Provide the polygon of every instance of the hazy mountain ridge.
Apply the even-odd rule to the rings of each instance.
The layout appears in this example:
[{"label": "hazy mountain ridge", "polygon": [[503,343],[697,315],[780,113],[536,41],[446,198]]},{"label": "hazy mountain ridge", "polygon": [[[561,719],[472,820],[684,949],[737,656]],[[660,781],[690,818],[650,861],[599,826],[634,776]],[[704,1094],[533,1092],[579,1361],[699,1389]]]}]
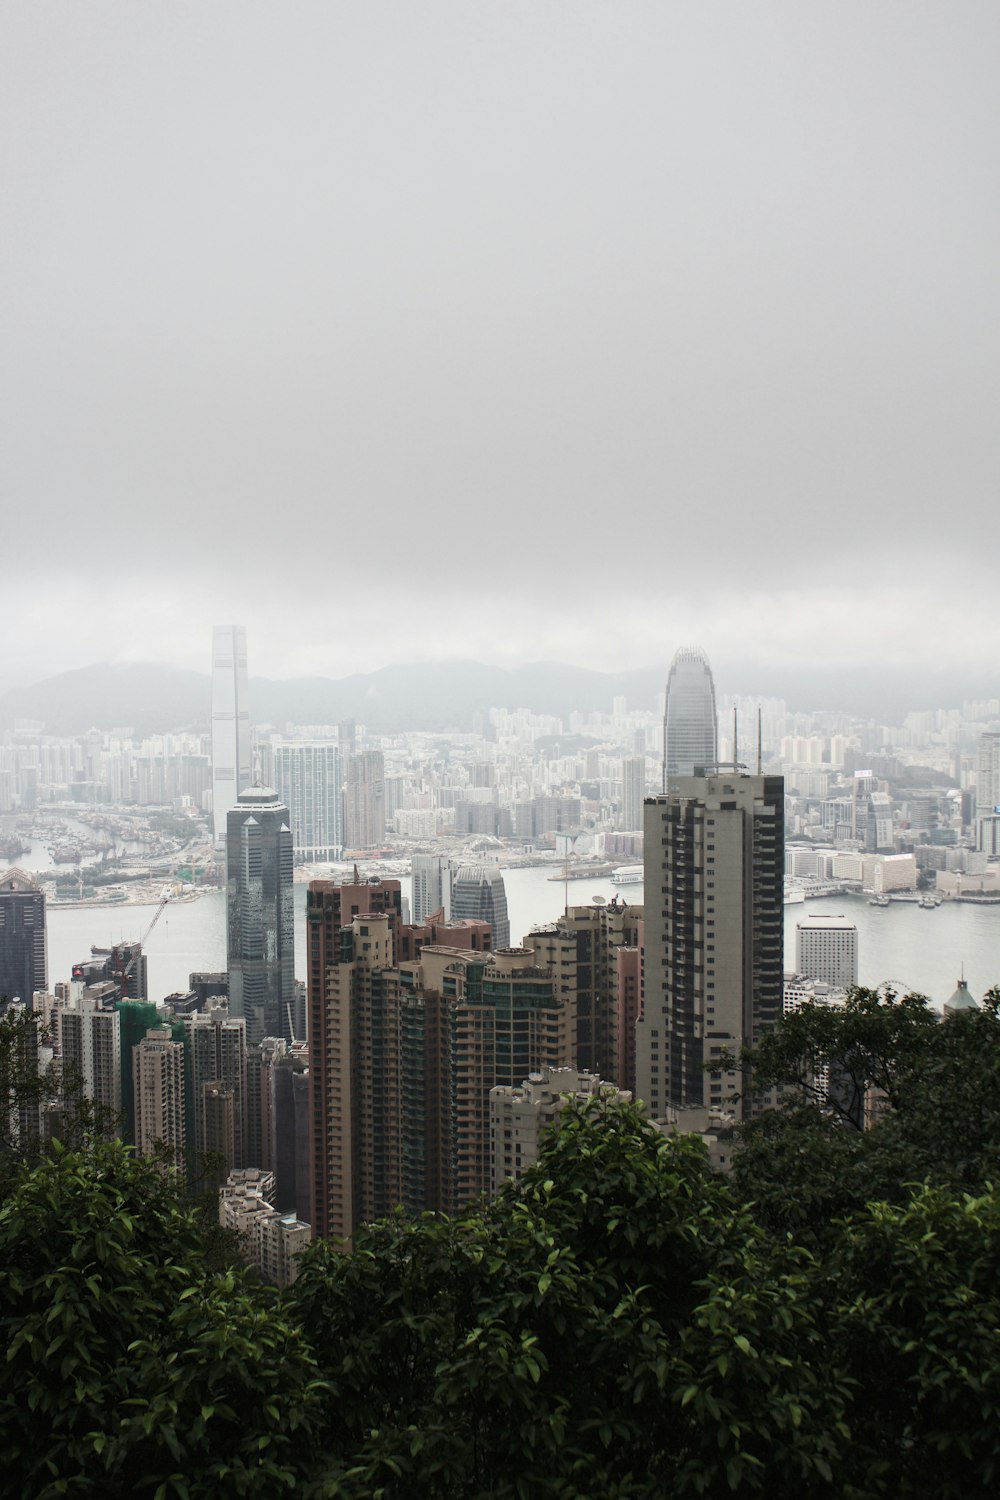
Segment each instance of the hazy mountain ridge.
[{"label": "hazy mountain ridge", "polygon": [[[663,671],[649,670],[610,674],[547,663],[509,670],[472,661],[391,666],[341,679],[314,677],[283,680],[249,679],[251,721],[283,728],[287,723],[330,724],[352,717],[375,732],[389,733],[411,729],[434,731],[471,729],[476,713],[491,706],[523,707],[564,717],[575,710],[610,709],[612,696],[623,693],[635,707],[653,707],[665,680]],[[140,735],[182,729],[207,730],[211,720],[211,676],[156,664],[115,665],[104,663],[62,674],[0,695],[0,723],[9,728],[17,718],[41,721],[51,734],[81,734],[92,728],[133,727]]]},{"label": "hazy mountain ridge", "polygon": [[[572,712],[610,711],[613,697],[623,695],[630,710],[652,710],[664,689],[668,665],[611,673],[544,661],[510,670],[470,660],[393,665],[343,678],[250,679],[251,721],[283,729],[287,723],[330,724],[352,717],[375,732],[471,730],[477,712],[492,706],[521,707],[567,719]],[[210,728],[211,682],[209,674],[154,663],[121,665],[102,662],[0,693],[0,727],[10,729],[17,718],[42,721],[48,734],[63,735],[131,726],[138,734]],[[1000,677],[963,671],[903,675],[875,663],[863,669],[834,665],[806,671],[751,663],[722,662],[714,666],[717,693],[784,697],[790,711],[830,710],[869,717],[884,723],[899,722],[908,709],[958,705],[966,697],[994,697],[1000,690]]]}]

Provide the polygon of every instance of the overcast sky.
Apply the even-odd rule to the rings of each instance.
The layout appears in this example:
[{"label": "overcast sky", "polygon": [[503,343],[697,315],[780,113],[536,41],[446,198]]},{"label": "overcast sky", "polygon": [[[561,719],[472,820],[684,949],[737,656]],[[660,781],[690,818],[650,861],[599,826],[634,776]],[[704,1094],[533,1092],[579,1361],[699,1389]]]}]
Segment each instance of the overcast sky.
[{"label": "overcast sky", "polygon": [[3,637],[0,686],[101,659],[160,659],[207,670],[213,620],[245,621],[255,674],[334,674],[425,656],[564,660],[605,668],[657,663],[687,640],[748,658],[996,662],[1000,468],[1000,9],[994,0],[710,3],[474,0],[278,4],[5,2],[0,9],[0,306]]}]

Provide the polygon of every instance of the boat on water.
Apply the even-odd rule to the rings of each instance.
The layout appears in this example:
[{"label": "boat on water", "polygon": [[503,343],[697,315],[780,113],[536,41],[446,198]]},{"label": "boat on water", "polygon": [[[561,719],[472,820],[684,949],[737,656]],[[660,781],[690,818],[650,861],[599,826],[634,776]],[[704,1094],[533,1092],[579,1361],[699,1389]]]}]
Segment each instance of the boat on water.
[{"label": "boat on water", "polygon": [[619,885],[641,884],[644,879],[644,865],[631,865],[618,867],[612,871],[610,878],[612,883]]},{"label": "boat on water", "polygon": [[889,907],[891,904],[891,897],[886,893],[881,893],[871,897],[868,904],[877,907]]},{"label": "boat on water", "polygon": [[796,904],[805,902],[805,892],[803,888],[799,886],[791,886],[785,885],[783,892],[783,904]]}]

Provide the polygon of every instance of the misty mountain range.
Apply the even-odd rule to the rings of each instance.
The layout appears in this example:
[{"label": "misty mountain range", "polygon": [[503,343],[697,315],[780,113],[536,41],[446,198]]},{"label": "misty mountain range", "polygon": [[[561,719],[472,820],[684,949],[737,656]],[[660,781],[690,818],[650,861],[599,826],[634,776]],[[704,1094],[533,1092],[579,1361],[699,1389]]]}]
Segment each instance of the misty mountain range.
[{"label": "misty mountain range", "polygon": [[[630,710],[654,709],[665,685],[667,665],[611,674],[551,662],[506,669],[469,660],[395,665],[343,678],[250,679],[251,721],[283,729],[287,723],[330,724],[352,717],[375,732],[471,730],[476,713],[491,706],[520,707],[566,719],[573,711],[610,710],[613,696],[624,695]],[[11,728],[16,718],[41,721],[47,734],[68,735],[128,726],[140,735],[177,730],[205,731],[210,727],[211,676],[155,663],[123,665],[104,663],[64,673],[0,694],[0,727]],[[877,664],[862,670],[835,667],[808,673],[722,662],[715,669],[717,691],[784,697],[791,711],[834,710],[896,723],[908,709],[957,705],[964,698],[996,695],[997,679],[961,671],[904,677]]]}]

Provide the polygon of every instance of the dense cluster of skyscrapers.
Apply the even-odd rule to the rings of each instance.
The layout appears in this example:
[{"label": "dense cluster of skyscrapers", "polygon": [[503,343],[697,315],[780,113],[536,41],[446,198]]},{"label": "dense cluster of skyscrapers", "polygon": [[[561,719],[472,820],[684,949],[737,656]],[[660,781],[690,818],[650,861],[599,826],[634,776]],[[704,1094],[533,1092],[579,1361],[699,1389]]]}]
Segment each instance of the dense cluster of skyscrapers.
[{"label": "dense cluster of skyscrapers", "polygon": [[[102,1129],[118,1131],[137,1148],[220,1188],[223,1220],[239,1229],[265,1272],[286,1279],[311,1232],[348,1240],[359,1225],[401,1206],[450,1213],[535,1160],[539,1138],[569,1098],[638,1096],[662,1127],[717,1131],[762,1104],[737,1072],[711,1071],[711,1063],[754,1043],[782,1012],[807,1000],[837,1003],[858,977],[857,929],[841,915],[806,914],[798,926],[795,976],[782,976],[785,881],[839,880],[834,862],[901,860],[899,809],[884,765],[854,766],[851,744],[792,735],[780,748],[787,779],[770,766],[750,773],[739,759],[736,726],[727,743],[720,731],[712,669],[701,650],[680,649],[670,666],[663,712],[662,783],[649,795],[650,744],[642,732],[619,762],[618,816],[637,841],[623,853],[642,856],[644,902],[570,903],[556,920],[512,939],[494,832],[483,834],[477,861],[437,849],[413,852],[410,910],[396,878],[312,879],[306,895],[304,985],[295,979],[293,883],[295,860],[327,861],[347,847],[378,848],[385,836],[389,797],[384,757],[353,723],[338,725],[335,736],[274,739],[251,748],[245,631],[234,625],[214,632],[211,815],[225,854],[227,972],[191,975],[189,992],[152,1003],[139,945],[97,954],[48,991],[44,895],[35,880],[14,868],[0,881],[0,996],[38,1009],[52,1029],[47,1057],[61,1072],[63,1087],[31,1127],[43,1132],[67,1128],[71,1087],[93,1103]],[[461,805],[491,810],[482,827],[540,817],[550,843],[570,854],[582,801],[516,784],[506,808],[498,801],[494,762],[463,771]],[[967,829],[973,820],[983,859],[1000,821],[1000,732],[982,733],[972,805],[949,804]],[[943,873],[956,842],[943,836],[920,843]]]}]

